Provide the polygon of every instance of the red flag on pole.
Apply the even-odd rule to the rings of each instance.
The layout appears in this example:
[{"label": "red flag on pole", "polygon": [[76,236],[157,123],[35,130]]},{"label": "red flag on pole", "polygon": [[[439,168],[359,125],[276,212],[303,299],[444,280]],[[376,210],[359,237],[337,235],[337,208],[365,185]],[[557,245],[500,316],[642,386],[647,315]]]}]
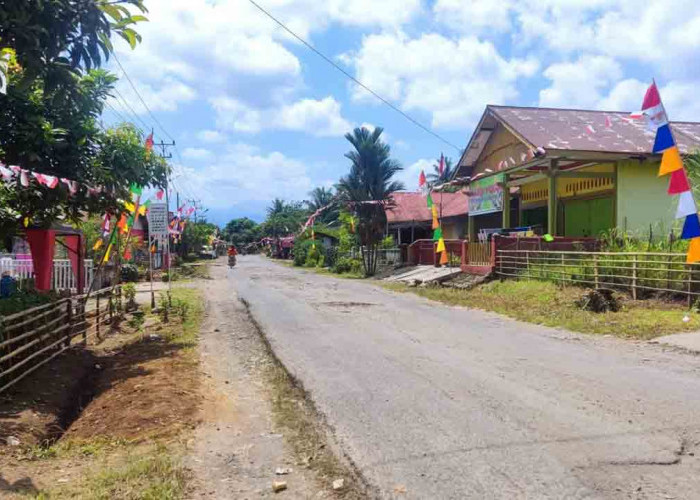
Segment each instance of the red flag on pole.
[{"label": "red flag on pole", "polygon": [[153,148],[154,143],[153,134],[154,133],[150,133],[147,137],[145,141],[145,146],[146,150],[150,152]]},{"label": "red flag on pole", "polygon": [[440,177],[442,177],[444,172],[445,163],[444,154],[441,154],[440,162],[439,165],[439,169],[438,167]]},{"label": "red flag on pole", "polygon": [[425,186],[426,182],[426,175],[425,177],[424,171],[421,171],[419,178],[419,182],[418,183],[420,188],[422,188]]}]

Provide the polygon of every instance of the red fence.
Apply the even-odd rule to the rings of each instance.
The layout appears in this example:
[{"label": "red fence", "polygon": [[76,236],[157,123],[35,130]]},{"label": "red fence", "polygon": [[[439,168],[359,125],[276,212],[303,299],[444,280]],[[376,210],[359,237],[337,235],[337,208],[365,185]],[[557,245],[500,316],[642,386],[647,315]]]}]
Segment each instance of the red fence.
[{"label": "red fence", "polygon": [[[414,241],[408,248],[408,264],[413,265],[438,265],[438,259],[436,252],[437,243],[432,240],[423,239]],[[463,250],[462,240],[445,240],[446,250],[450,259],[451,263],[460,258]]]}]

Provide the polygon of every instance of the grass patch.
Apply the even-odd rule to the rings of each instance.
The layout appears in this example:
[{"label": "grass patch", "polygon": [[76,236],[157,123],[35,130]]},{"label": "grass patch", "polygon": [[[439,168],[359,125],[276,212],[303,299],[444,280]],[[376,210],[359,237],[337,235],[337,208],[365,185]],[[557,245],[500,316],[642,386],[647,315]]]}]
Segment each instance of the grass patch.
[{"label": "grass patch", "polygon": [[201,290],[194,288],[178,287],[174,287],[171,294],[172,306],[169,317],[178,319],[179,321],[167,323],[164,327],[164,333],[171,343],[188,347],[194,347],[197,341],[204,311],[204,305]]},{"label": "grass patch", "polygon": [[[593,334],[609,334],[622,337],[647,340],[666,334],[698,330],[700,326],[700,315],[688,312],[683,305],[652,300],[636,301],[624,299],[621,311],[597,314],[582,310],[574,303],[586,290],[582,288],[573,286],[561,286],[550,282],[521,280],[492,281],[469,290],[445,288],[412,288],[396,283],[382,283],[382,287],[399,292],[411,292],[426,298],[455,306],[462,306],[496,312],[523,321],[553,327],[560,327],[577,332]],[[683,318],[687,313],[691,321],[684,323]]]},{"label": "grass patch", "polygon": [[36,445],[25,448],[20,455],[20,459],[32,461],[58,458],[59,459],[82,457],[99,457],[115,450],[129,445],[130,441],[120,438],[100,437],[88,440],[80,439],[72,439],[62,440],[48,446]]}]

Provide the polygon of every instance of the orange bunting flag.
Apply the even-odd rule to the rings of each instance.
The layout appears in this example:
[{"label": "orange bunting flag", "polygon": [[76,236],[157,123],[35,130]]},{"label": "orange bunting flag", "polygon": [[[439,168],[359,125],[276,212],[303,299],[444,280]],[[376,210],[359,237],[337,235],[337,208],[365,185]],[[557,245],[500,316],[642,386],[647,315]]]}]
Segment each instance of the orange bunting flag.
[{"label": "orange bunting flag", "polygon": [[126,214],[122,214],[120,219],[118,223],[117,222],[117,227],[119,228],[121,233],[124,234],[128,232],[128,224]]},{"label": "orange bunting flag", "polygon": [[683,163],[678,148],[675,146],[665,150],[663,153],[661,164],[659,169],[658,176],[662,176],[666,175],[683,168]]},{"label": "orange bunting flag", "polygon": [[439,228],[439,222],[437,218],[433,218],[432,223],[432,229],[435,230]]},{"label": "orange bunting flag", "polygon": [[443,251],[441,254],[440,261],[438,262],[442,265],[445,265],[449,263],[448,255],[446,251]]},{"label": "orange bunting flag", "polygon": [[436,251],[437,253],[443,252],[443,254],[446,250],[445,243],[443,238],[440,238],[438,241]]},{"label": "orange bunting flag", "polygon": [[150,250],[151,254],[155,254],[156,252],[156,246],[154,243],[152,246],[151,244]]},{"label": "orange bunting flag", "polygon": [[697,237],[690,240],[689,248],[688,250],[686,263],[693,263],[700,262],[700,237]]}]

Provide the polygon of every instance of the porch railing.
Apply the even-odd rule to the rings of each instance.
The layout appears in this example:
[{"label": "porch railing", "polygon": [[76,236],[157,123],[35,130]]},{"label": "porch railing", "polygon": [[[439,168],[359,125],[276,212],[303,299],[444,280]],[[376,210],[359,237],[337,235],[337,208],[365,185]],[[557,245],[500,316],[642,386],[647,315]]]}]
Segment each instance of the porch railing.
[{"label": "porch railing", "polygon": [[[30,259],[20,259],[8,257],[0,257],[0,275],[7,271],[12,276],[18,280],[20,288],[23,288],[26,282],[34,277],[33,261]],[[53,261],[52,286],[53,290],[66,290],[77,291],[77,281],[73,271],[71,261],[67,259],[57,259]],[[84,260],[84,272],[82,273],[85,289],[91,283],[94,276],[94,262],[90,259]]]}]

